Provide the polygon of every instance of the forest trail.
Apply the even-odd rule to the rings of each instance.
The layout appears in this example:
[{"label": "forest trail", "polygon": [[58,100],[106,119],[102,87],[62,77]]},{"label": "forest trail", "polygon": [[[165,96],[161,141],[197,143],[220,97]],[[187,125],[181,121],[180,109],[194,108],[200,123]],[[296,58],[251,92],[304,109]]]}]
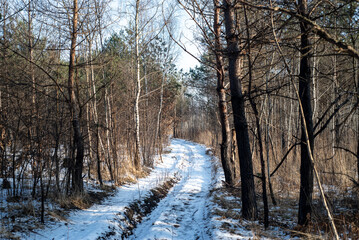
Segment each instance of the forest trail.
[{"label": "forest trail", "polygon": [[209,191],[211,187],[211,164],[210,157],[205,154],[206,148],[197,144],[182,141],[176,142],[171,145],[176,149],[181,150],[177,156],[181,156],[182,168],[180,171],[181,179],[174,187],[167,197],[160,202],[158,206],[136,229],[133,235],[128,239],[184,239],[188,240],[195,239],[210,239],[209,227],[208,224],[210,221],[208,206],[209,202]]},{"label": "forest trail", "polygon": [[[120,239],[122,234],[119,225],[118,213],[123,213],[128,206],[135,201],[145,197],[149,194],[150,190],[161,184],[169,178],[176,176],[178,181],[171,190],[166,197],[159,202],[157,207],[139,223],[133,231],[133,234],[128,239],[207,239],[211,238],[210,228],[209,203],[210,205],[209,192],[211,188],[211,157],[206,154],[206,147],[202,145],[179,139],[173,139],[169,147],[170,153],[162,155],[163,162],[157,165],[148,177],[141,179],[135,184],[121,186],[113,197],[109,198],[102,203],[85,210],[80,210],[70,214],[68,223],[62,222],[46,228],[30,235],[26,239],[65,239],[82,240],[86,239],[90,240],[101,239]],[[111,228],[115,235],[106,234]]]}]

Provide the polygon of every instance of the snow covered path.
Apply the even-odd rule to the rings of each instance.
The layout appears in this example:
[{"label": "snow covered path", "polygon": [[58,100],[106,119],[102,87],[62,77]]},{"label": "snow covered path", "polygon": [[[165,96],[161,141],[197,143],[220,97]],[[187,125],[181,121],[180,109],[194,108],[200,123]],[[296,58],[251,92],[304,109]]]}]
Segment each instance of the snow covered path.
[{"label": "snow covered path", "polygon": [[134,233],[129,239],[139,240],[146,239],[184,239],[188,240],[195,239],[210,239],[210,230],[208,224],[210,220],[208,209],[209,199],[209,193],[211,181],[211,164],[210,157],[205,154],[205,147],[195,144],[187,142],[183,142],[182,146],[184,147],[183,152],[186,152],[186,161],[182,162],[186,165],[181,172],[182,177],[179,183],[173,189],[164,200],[161,201],[156,209],[135,229]]},{"label": "snow covered path", "polygon": [[[156,166],[156,167],[148,177],[141,179],[135,184],[122,186],[118,190],[115,196],[111,197],[99,205],[95,205],[87,210],[76,211],[69,216],[69,223],[59,223],[38,232],[25,237],[25,239],[54,239],[95,240],[112,227],[116,228],[118,225],[116,218],[116,214],[120,212],[124,212],[125,207],[135,200],[145,197],[149,190],[159,185],[169,177],[177,176],[180,180],[169,193],[167,197],[162,200],[153,212],[143,219],[142,223],[137,225],[136,229],[130,239],[210,239],[209,229],[210,219],[207,206],[210,204],[209,193],[211,182],[211,165],[210,156],[205,154],[206,149],[204,146],[183,140],[178,139],[174,139],[170,145],[171,153],[162,156],[164,162]],[[116,236],[112,236],[117,240]]]}]

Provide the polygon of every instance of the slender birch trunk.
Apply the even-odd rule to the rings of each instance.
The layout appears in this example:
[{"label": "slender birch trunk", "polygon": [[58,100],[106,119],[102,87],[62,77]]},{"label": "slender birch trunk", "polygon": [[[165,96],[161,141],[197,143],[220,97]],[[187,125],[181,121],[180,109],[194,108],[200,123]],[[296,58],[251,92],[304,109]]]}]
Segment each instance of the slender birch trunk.
[{"label": "slender birch trunk", "polygon": [[[89,150],[89,154],[88,169],[88,177],[90,180],[91,176],[91,164],[93,157],[92,148],[93,150],[92,141],[92,135],[90,127],[91,115],[90,107],[89,105],[91,104],[87,104],[86,107],[86,111],[87,129],[88,141],[89,147],[88,145]],[[89,78],[89,73],[88,68],[87,66],[85,70],[87,85],[88,83],[88,97],[92,96],[91,95],[91,84]]]},{"label": "slender birch trunk", "polygon": [[140,39],[139,32],[139,14],[140,0],[136,0],[136,4],[135,25],[135,58],[136,64],[135,62],[136,78],[136,83],[137,85],[135,103],[135,142],[136,146],[135,147],[135,151],[134,164],[137,171],[141,171],[141,153],[140,132],[140,127],[139,106],[139,101],[141,90],[140,68],[140,63],[139,42],[139,37]]},{"label": "slender birch trunk", "polygon": [[158,152],[160,157],[161,163],[162,161],[162,148],[161,131],[161,118],[163,102],[164,82],[165,84],[166,74],[166,69],[164,69],[164,72],[162,77],[160,95],[160,100],[159,109],[157,115],[157,119],[156,130],[155,141],[157,142]]},{"label": "slender birch trunk", "polygon": [[100,135],[100,126],[97,108],[97,91],[95,81],[95,77],[94,68],[92,62],[93,62],[92,55],[91,50],[92,52],[92,39],[90,39],[89,42],[89,52],[90,68],[91,72],[90,77],[92,92],[93,98],[92,109],[93,113],[93,117],[96,129],[96,157],[97,173],[99,182],[102,187],[103,184],[101,170],[101,153],[100,140],[101,142]]}]

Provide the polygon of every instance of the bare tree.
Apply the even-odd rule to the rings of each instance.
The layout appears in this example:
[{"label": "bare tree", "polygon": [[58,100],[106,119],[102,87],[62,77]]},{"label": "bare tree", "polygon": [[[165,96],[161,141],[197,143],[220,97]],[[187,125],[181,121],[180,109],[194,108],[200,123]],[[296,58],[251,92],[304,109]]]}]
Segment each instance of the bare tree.
[{"label": "bare tree", "polygon": [[226,90],[224,85],[225,79],[225,75],[223,59],[222,54],[223,51],[221,41],[221,35],[220,12],[220,0],[214,0],[214,20],[213,27],[215,35],[215,53],[216,61],[217,83],[218,104],[221,126],[222,142],[220,147],[221,151],[221,160],[225,175],[225,179],[228,184],[232,185],[236,184],[237,179],[235,166],[234,162],[235,160],[232,154],[232,150],[231,131],[228,116],[228,108],[227,103]]},{"label": "bare tree", "polygon": [[241,75],[241,62],[242,60],[240,55],[238,29],[240,26],[235,14],[235,1],[227,0],[223,0],[224,15],[224,19],[226,31],[228,61],[228,71],[230,83],[231,99],[233,112],[234,124],[235,129],[239,155],[242,192],[242,213],[244,218],[253,220],[257,218],[257,208],[255,192],[253,171],[252,156],[249,140],[248,131],[248,125],[245,112],[244,97],[242,90]]},{"label": "bare tree", "polygon": [[73,134],[74,147],[76,150],[76,157],[74,160],[73,181],[73,187],[75,192],[83,192],[83,180],[82,176],[84,153],[84,142],[81,130],[80,121],[80,114],[79,105],[75,93],[75,65],[76,51],[78,31],[78,0],[73,0],[73,4],[72,6],[73,10],[71,18],[72,25],[71,26],[72,28],[70,32],[71,36],[70,61],[69,62],[68,85],[69,103],[69,107],[71,114],[71,120],[73,128]]}]

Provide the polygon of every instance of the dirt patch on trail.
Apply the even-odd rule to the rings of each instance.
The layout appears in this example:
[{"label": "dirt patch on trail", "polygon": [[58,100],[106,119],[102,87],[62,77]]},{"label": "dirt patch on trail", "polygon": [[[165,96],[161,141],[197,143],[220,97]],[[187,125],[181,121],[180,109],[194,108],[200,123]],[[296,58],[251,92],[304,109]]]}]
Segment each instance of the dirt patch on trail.
[{"label": "dirt patch on trail", "polygon": [[[163,183],[159,186],[150,190],[150,193],[142,199],[132,202],[129,206],[125,208],[125,211],[117,214],[118,228],[119,226],[121,239],[126,239],[133,234],[133,231],[139,223],[141,223],[144,217],[150,214],[158,205],[161,200],[166,197],[168,193],[179,180],[176,176]],[[115,228],[111,228],[102,236],[97,239],[102,240],[110,238],[110,237],[118,234]]]}]

